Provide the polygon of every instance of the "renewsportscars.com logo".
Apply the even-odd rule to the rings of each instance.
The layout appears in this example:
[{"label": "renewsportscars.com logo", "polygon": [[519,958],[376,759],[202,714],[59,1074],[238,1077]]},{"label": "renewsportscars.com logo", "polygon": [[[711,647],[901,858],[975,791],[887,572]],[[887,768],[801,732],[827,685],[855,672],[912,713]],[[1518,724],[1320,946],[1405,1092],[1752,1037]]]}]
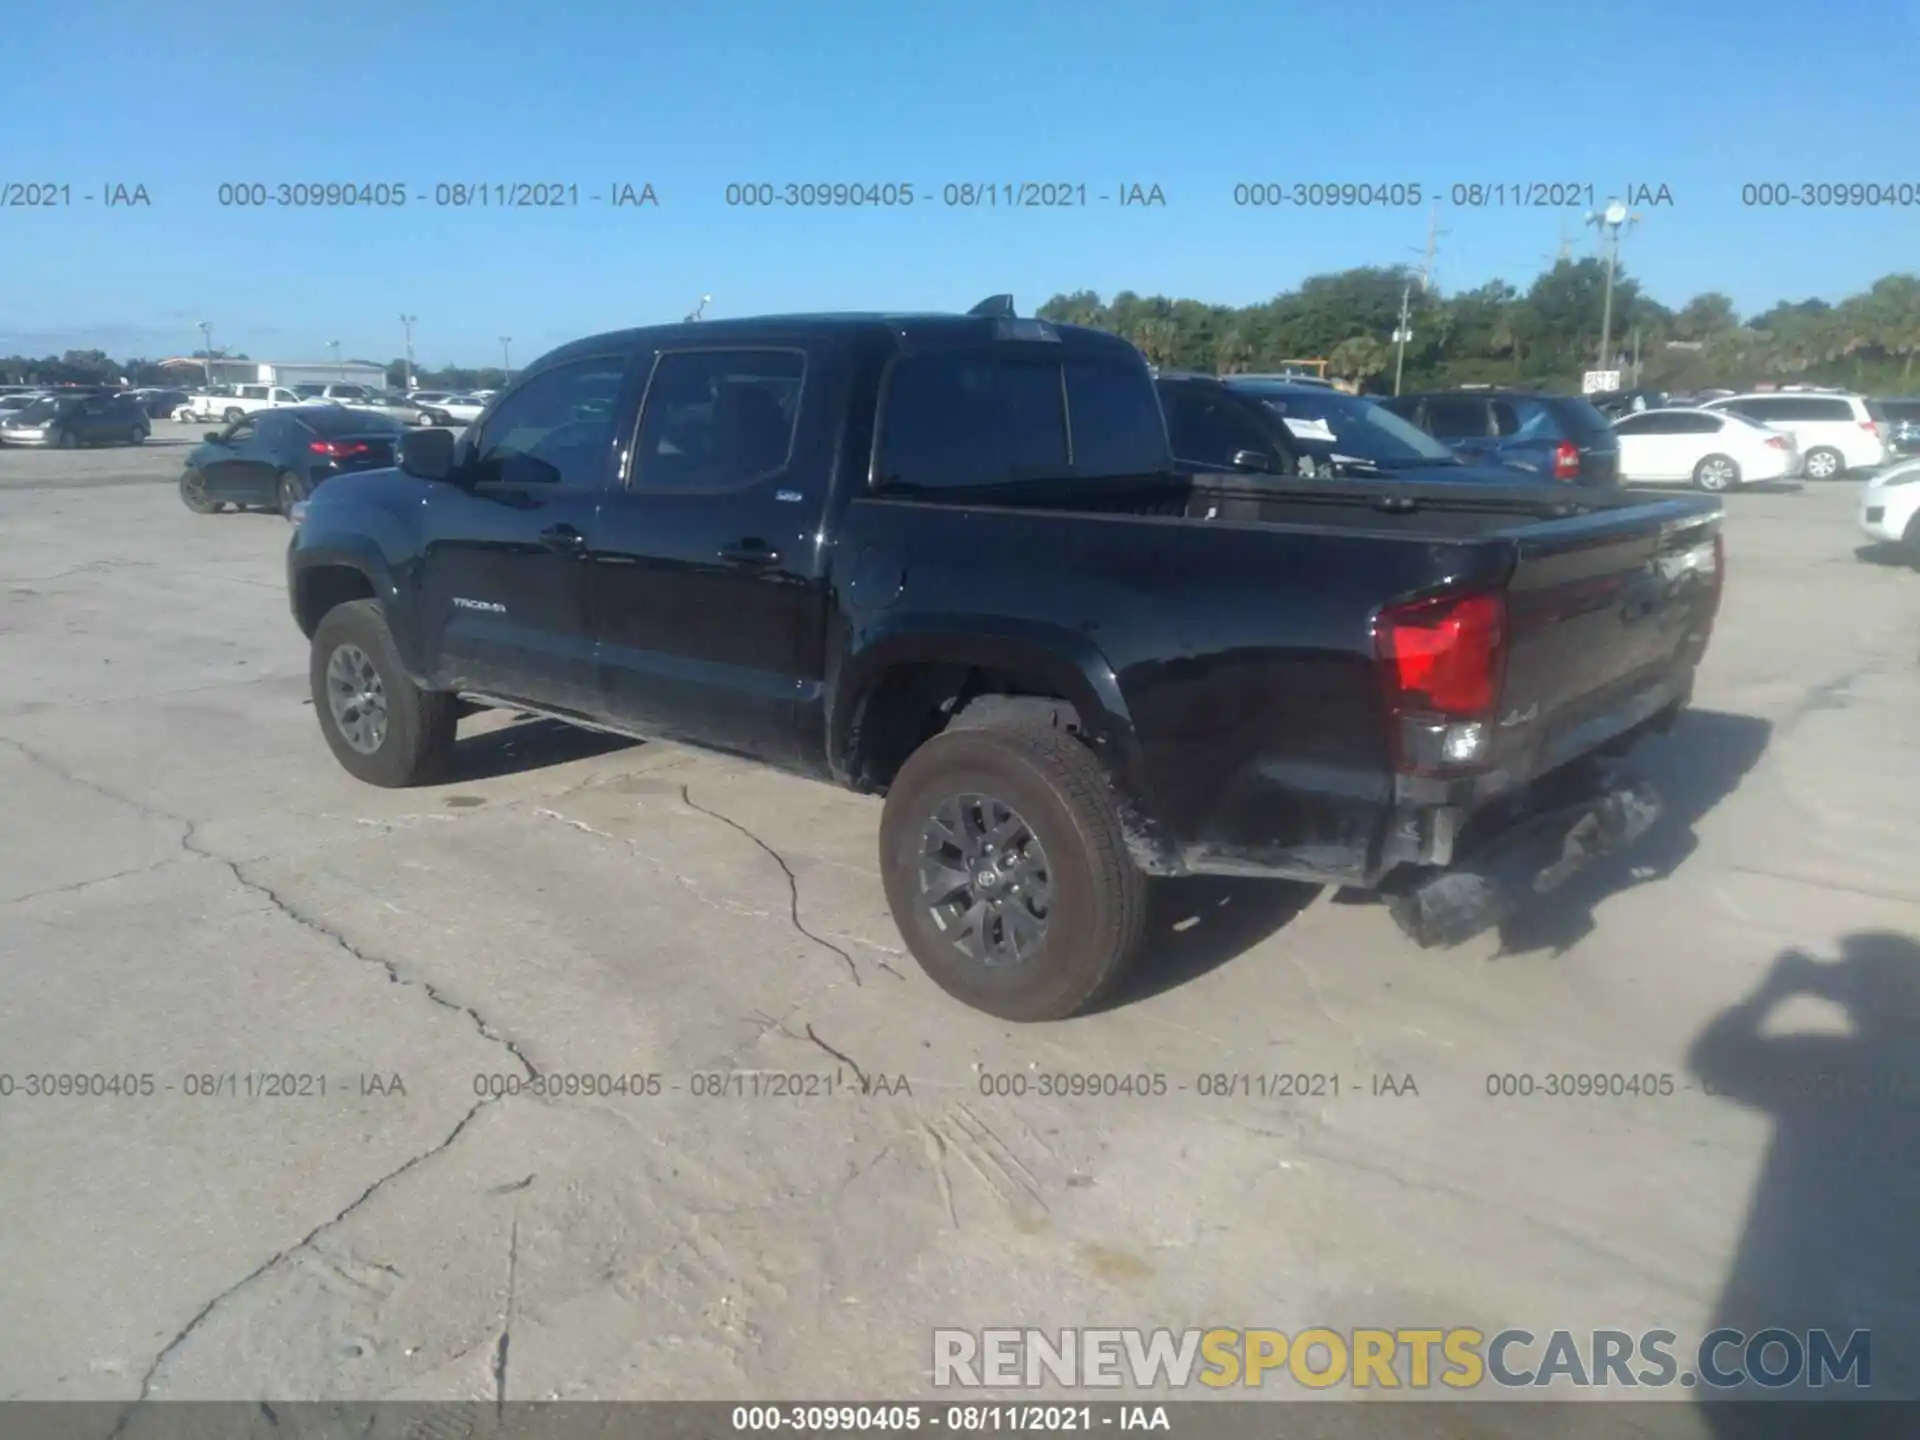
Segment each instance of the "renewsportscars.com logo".
[{"label": "renewsportscars.com logo", "polygon": [[1467,1391],[1489,1384],[1504,1388],[1733,1388],[1749,1385],[1775,1390],[1790,1386],[1871,1388],[1871,1333],[1863,1330],[1847,1332],[1716,1329],[1686,1353],[1673,1331],[1556,1330],[1540,1335],[1515,1327],[1491,1334],[1472,1328],[1356,1328],[1344,1331],[1315,1327],[1292,1333],[1266,1329],[1028,1329],[936,1330],[933,1335],[933,1384],[941,1388],[1184,1388],[1197,1384],[1214,1388],[1294,1385],[1318,1391],[1333,1387]]}]

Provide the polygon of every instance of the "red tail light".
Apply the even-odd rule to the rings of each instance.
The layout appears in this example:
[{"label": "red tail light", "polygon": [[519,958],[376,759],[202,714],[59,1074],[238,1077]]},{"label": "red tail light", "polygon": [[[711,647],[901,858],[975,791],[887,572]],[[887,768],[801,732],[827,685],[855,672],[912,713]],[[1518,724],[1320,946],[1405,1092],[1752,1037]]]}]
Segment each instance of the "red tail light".
[{"label": "red tail light", "polygon": [[1475,765],[1486,759],[1491,739],[1490,717],[1504,686],[1508,627],[1504,595],[1493,592],[1442,598],[1389,607],[1378,613],[1373,632],[1376,659],[1388,714],[1389,734],[1396,769],[1405,773],[1428,774]]},{"label": "red tail light", "polygon": [[1767,439],[1764,443],[1770,448],[1784,451],[1790,447],[1786,437],[1775,436]]},{"label": "red tail light", "polygon": [[317,440],[310,443],[309,448],[313,453],[333,458],[342,458],[350,455],[367,453],[370,447],[364,442],[345,443]]},{"label": "red tail light", "polygon": [[1387,608],[1379,614],[1374,633],[1376,653],[1391,688],[1397,709],[1464,719],[1481,717],[1496,704],[1503,675],[1506,628],[1505,600],[1498,592],[1432,600]]},{"label": "red tail light", "polygon": [[1563,440],[1557,444],[1553,457],[1553,475],[1556,480],[1571,480],[1578,477],[1581,469],[1580,454],[1577,446],[1571,442]]},{"label": "red tail light", "polygon": [[1870,419],[1858,422],[1861,428],[1876,437],[1880,434],[1878,423]]}]

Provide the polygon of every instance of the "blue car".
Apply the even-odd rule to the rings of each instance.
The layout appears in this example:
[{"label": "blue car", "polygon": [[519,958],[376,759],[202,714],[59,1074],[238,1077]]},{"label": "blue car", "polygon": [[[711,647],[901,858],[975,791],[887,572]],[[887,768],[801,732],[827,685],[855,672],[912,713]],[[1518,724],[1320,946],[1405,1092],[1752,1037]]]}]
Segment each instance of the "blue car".
[{"label": "blue car", "polygon": [[1204,472],[1234,472],[1333,479],[1390,477],[1410,481],[1512,486],[1537,485],[1542,477],[1513,467],[1469,463],[1377,401],[1323,386],[1280,378],[1161,372],[1155,376],[1174,454],[1182,465]]},{"label": "blue car", "polygon": [[1557,482],[1602,487],[1619,485],[1619,444],[1608,418],[1585,398],[1522,390],[1478,387],[1396,397],[1380,402],[1469,461],[1513,466]]}]

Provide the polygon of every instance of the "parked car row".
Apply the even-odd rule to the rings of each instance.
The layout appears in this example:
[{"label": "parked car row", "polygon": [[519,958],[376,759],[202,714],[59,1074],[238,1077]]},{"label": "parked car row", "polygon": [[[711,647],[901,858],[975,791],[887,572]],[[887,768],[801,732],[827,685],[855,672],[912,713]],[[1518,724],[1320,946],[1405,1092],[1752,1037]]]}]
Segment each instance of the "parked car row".
[{"label": "parked car row", "polygon": [[0,444],[66,449],[95,444],[141,444],[151,435],[151,419],[136,399],[125,393],[84,393],[37,396],[18,406],[0,412]]}]

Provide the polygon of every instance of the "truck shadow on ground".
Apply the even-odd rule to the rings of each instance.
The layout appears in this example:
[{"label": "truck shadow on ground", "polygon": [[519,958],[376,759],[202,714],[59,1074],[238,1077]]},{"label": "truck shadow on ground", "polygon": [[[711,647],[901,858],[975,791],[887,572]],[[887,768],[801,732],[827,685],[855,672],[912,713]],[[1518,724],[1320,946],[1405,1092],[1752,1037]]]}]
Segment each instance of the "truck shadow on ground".
[{"label": "truck shadow on ground", "polygon": [[1856,547],[1853,553],[1857,560],[1864,563],[1891,568],[1910,568],[1916,564],[1913,554],[1900,545],[1886,542],[1872,542]]},{"label": "truck shadow on ground", "polygon": [[525,717],[498,728],[459,737],[445,783],[471,782],[542,769],[640,746],[642,742],[539,717]]},{"label": "truck shadow on ground", "polygon": [[1635,885],[1665,880],[1674,874],[1699,845],[1694,826],[1737,787],[1763,756],[1772,736],[1773,723],[1758,717],[1708,710],[1687,710],[1668,734],[1650,739],[1627,760],[1627,769],[1652,781],[1663,801],[1661,816],[1643,838],[1620,853],[1602,857],[1550,895],[1527,904],[1500,925],[1501,957],[1545,951],[1561,955],[1595,928],[1594,911],[1604,900]]},{"label": "truck shadow on ground", "polygon": [[1290,881],[1198,876],[1157,879],[1149,890],[1148,943],[1124,982],[1096,1010],[1121,1009],[1188,983],[1248,951],[1284,927],[1319,894],[1322,886]]},{"label": "truck shadow on ground", "polygon": [[[1745,1219],[1741,1240],[1707,1331],[1788,1332],[1791,1338],[1754,1347],[1744,1339],[1717,1347],[1715,1381],[1740,1373],[1772,1376],[1779,1399],[1813,1399],[1801,1386],[1823,1384],[1811,1368],[1824,1343],[1808,1332],[1825,1331],[1838,1364],[1828,1363],[1821,1398],[1912,1400],[1920,1381],[1912,1345],[1920,1330],[1920,1045],[1920,943],[1895,932],[1855,932],[1842,939],[1837,960],[1822,960],[1796,950],[1784,951],[1749,994],[1714,1018],[1692,1043],[1687,1065],[1708,1096],[1770,1116],[1774,1128]],[[1824,1405],[1816,1419],[1800,1406],[1703,1404],[1698,1411],[1716,1438],[1865,1434],[1868,1419],[1895,1434],[1892,1413]],[[1826,1002],[1845,1014],[1851,1034],[1780,1027],[1774,1012],[1802,996]],[[1849,1372],[1846,1362],[1857,1332],[1864,1332],[1868,1373]],[[1738,1399],[1765,1398],[1768,1387],[1748,1385],[1717,1392]]]}]

